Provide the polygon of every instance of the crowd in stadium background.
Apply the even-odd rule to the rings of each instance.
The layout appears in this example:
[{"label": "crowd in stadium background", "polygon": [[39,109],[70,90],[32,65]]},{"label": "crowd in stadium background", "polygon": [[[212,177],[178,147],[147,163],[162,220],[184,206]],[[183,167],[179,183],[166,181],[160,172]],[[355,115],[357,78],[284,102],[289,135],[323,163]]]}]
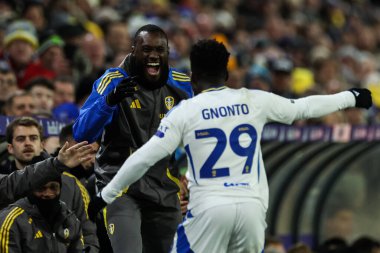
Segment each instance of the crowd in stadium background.
[{"label": "crowd in stadium background", "polygon": [[[117,66],[131,49],[131,42],[135,32],[140,26],[150,23],[160,26],[168,35],[170,48],[169,63],[176,68],[190,74],[189,51],[192,44],[201,38],[213,38],[224,43],[232,54],[230,60],[228,86],[236,88],[244,87],[266,90],[290,98],[295,98],[313,94],[330,94],[356,87],[369,88],[372,92],[374,106],[368,111],[356,109],[341,111],[325,117],[305,122],[296,122],[300,126],[321,124],[329,126],[340,123],[355,125],[374,125],[380,123],[380,68],[379,64],[380,50],[380,3],[375,0],[235,0],[228,1],[214,0],[47,0],[0,0],[0,94],[1,116],[35,116],[67,122],[74,121],[79,113],[79,109],[90,93],[94,81],[102,75],[107,68]],[[60,145],[57,137],[48,138],[45,149],[52,154]],[[16,41],[27,42],[19,49],[10,47]],[[267,252],[280,252],[284,249],[274,248]],[[380,248],[380,242],[373,240],[374,247]],[[0,165],[4,165],[7,159],[1,159]]]}]

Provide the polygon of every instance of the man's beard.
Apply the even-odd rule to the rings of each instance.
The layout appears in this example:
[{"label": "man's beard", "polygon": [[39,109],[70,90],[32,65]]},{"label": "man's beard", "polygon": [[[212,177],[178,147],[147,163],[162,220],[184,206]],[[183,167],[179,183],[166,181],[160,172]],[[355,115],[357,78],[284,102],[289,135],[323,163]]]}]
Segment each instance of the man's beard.
[{"label": "man's beard", "polygon": [[137,62],[133,56],[132,59],[133,65],[134,67],[131,76],[137,76],[137,83],[147,89],[152,90],[157,89],[165,85],[167,82],[169,74],[169,69],[168,64],[160,64],[160,74],[158,80],[148,80],[145,75],[146,73],[145,69],[146,67],[144,63],[137,63]]}]

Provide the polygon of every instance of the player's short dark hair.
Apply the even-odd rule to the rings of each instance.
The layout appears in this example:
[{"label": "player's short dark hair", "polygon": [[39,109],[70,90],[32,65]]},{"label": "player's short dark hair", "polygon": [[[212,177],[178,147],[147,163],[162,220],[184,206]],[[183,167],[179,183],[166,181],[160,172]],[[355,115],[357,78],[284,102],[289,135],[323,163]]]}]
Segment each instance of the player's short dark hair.
[{"label": "player's short dark hair", "polygon": [[63,146],[65,142],[73,139],[73,131],[72,126],[73,128],[73,123],[63,126],[59,134],[59,140],[60,146]]},{"label": "player's short dark hair", "polygon": [[141,32],[145,31],[149,33],[158,33],[162,35],[166,40],[168,43],[168,39],[167,35],[164,30],[159,27],[159,26],[152,24],[148,24],[139,28],[136,32],[134,36],[133,45],[136,46],[137,42]]},{"label": "player's short dark hair", "polygon": [[23,116],[24,117],[16,118],[7,126],[6,131],[6,139],[7,143],[12,144],[12,142],[14,135],[13,136],[15,128],[19,126],[30,127],[36,127],[38,130],[40,139],[43,140],[43,129],[41,125],[37,120],[31,117]]},{"label": "player's short dark hair", "polygon": [[218,42],[214,39],[204,39],[199,41],[192,46],[190,55],[191,67],[192,72],[209,79],[214,78],[226,77],[227,73],[227,66],[230,54],[227,50],[223,43]]},{"label": "player's short dark hair", "polygon": [[55,89],[54,85],[52,81],[44,77],[38,77],[34,78],[26,84],[25,90],[30,91],[33,87],[37,86],[44,87],[50,90],[55,91]]}]

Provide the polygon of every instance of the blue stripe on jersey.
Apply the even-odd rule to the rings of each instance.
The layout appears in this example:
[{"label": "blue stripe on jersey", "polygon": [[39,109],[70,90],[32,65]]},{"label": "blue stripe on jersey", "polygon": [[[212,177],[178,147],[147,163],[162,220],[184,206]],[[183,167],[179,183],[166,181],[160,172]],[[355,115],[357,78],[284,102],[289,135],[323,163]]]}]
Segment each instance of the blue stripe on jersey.
[{"label": "blue stripe on jersey", "polygon": [[193,171],[194,180],[197,185],[198,185],[198,183],[196,179],[195,171],[193,161],[190,150],[189,149],[189,145],[186,145],[185,148],[185,150],[189,159],[192,171]]},{"label": "blue stripe on jersey", "polygon": [[177,230],[177,243],[176,247],[177,253],[195,253],[191,250],[190,245],[190,244],[185,233],[185,232],[184,228],[182,224],[180,224]]}]

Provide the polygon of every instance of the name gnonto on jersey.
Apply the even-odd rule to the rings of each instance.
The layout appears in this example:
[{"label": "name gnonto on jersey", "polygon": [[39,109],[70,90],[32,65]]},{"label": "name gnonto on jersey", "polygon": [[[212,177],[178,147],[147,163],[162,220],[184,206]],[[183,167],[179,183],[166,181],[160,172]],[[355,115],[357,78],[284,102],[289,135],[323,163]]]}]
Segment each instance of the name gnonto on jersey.
[{"label": "name gnonto on jersey", "polygon": [[202,116],[205,120],[223,117],[239,116],[240,115],[249,113],[249,109],[247,105],[248,104],[233,104],[235,105],[230,105],[213,108],[207,108],[202,110]]}]

